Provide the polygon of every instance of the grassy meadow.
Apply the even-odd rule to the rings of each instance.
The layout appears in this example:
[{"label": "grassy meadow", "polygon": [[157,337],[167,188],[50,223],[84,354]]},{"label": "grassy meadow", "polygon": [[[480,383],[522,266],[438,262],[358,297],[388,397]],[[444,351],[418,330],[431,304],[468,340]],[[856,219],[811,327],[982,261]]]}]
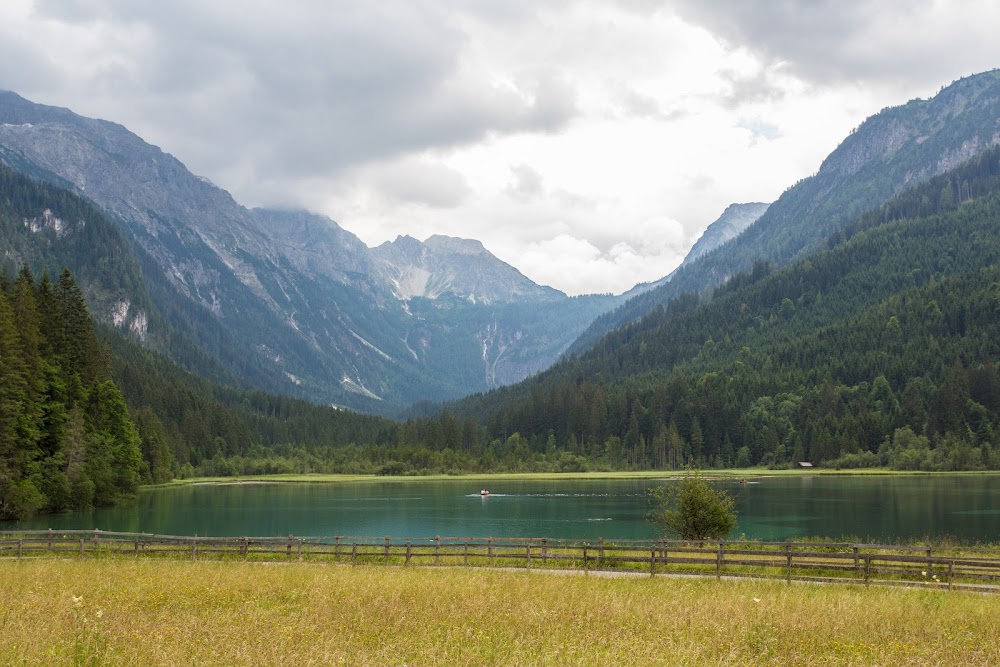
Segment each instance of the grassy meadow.
[{"label": "grassy meadow", "polygon": [[1000,596],[938,591],[676,578],[625,578],[453,568],[163,561],[111,557],[97,560],[3,560],[0,569],[0,665],[227,665],[250,664],[351,665],[620,665],[695,664],[853,665],[1000,664]]}]

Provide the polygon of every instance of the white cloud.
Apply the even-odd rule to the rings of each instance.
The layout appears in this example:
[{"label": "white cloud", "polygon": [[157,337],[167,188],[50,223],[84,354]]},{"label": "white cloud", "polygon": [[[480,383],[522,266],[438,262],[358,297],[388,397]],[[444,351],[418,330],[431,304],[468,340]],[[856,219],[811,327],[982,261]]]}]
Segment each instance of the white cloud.
[{"label": "white cloud", "polygon": [[747,48],[773,63],[781,63],[795,74],[819,83],[843,82],[885,85],[898,89],[933,88],[961,76],[997,67],[995,28],[1000,22],[1000,6],[992,0],[803,0],[788,2],[765,0],[676,0],[671,4],[684,17],[711,30],[732,45]]},{"label": "white cloud", "polygon": [[813,172],[850,129],[882,107],[930,94],[957,77],[996,66],[994,27],[1000,23],[1000,5],[984,0],[861,1],[675,0],[668,4],[643,0],[424,0],[272,2],[268,0],[177,0],[166,4],[125,0],[6,0],[0,4],[0,88],[12,89],[31,99],[122,123],[251,205],[307,206],[333,218],[372,245],[405,233],[422,238],[438,233],[475,238],[534,279],[567,291],[620,291],[670,272],[703,229],[734,201],[771,201],[793,182]]}]

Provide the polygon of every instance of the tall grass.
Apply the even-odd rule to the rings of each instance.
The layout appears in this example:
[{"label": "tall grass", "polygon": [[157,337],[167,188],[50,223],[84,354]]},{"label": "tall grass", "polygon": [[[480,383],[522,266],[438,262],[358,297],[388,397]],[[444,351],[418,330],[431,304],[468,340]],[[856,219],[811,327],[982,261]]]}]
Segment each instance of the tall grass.
[{"label": "tall grass", "polygon": [[1000,597],[952,592],[780,584],[775,582],[624,578],[483,570],[215,562],[149,561],[116,557],[100,560],[0,561],[0,664],[58,665],[62,664],[209,665],[257,664],[442,665],[877,664],[1000,664]]}]

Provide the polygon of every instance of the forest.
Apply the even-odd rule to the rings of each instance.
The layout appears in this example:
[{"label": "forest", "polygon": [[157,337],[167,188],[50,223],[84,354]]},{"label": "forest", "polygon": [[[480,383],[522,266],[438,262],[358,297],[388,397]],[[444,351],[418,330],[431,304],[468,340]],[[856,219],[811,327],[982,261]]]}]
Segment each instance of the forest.
[{"label": "forest", "polygon": [[120,391],[111,378],[107,354],[95,334],[83,295],[67,270],[54,285],[45,274],[37,283],[26,266],[13,281],[4,276],[0,288],[0,519],[20,519],[38,513],[112,505],[133,495],[141,482],[155,472],[143,465],[138,435]]}]

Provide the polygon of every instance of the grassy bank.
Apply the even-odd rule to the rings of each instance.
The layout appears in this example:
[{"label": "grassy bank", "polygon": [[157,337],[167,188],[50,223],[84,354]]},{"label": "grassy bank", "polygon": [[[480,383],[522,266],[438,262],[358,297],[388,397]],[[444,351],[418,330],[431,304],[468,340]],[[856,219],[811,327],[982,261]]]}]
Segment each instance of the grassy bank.
[{"label": "grassy bank", "polygon": [[566,575],[449,569],[133,561],[125,558],[94,561],[0,561],[0,664],[184,664],[516,665],[781,664],[1000,664],[1000,596],[928,591],[657,578],[619,579]]},{"label": "grassy bank", "polygon": [[[288,474],[224,477],[200,477],[178,480],[150,488],[197,484],[228,484],[262,482],[320,483],[335,483],[369,481],[388,481],[397,482],[409,480],[428,481],[473,481],[485,484],[494,481],[518,481],[628,479],[663,479],[682,476],[685,471],[656,471],[558,473],[508,473],[452,475],[396,476],[321,474]],[[970,475],[999,475],[998,471],[935,472],[897,471],[884,468],[840,470],[818,468],[773,470],[765,468],[749,468],[745,469],[727,469],[703,471],[707,478],[730,478],[745,479],[780,476],[856,476],[889,475],[893,476]]]}]

